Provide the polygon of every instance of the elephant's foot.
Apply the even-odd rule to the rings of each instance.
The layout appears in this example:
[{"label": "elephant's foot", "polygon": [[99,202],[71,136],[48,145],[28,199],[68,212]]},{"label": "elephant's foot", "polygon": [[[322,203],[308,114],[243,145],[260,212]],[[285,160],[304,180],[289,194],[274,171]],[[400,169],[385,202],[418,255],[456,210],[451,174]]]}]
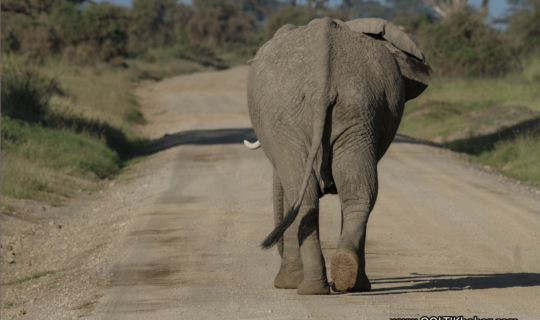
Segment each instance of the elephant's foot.
[{"label": "elephant's foot", "polygon": [[279,289],[296,289],[302,281],[303,279],[303,275],[302,271],[290,272],[280,270],[274,281],[274,286]]},{"label": "elephant's foot", "polygon": [[357,255],[353,252],[346,250],[336,252],[332,259],[331,266],[331,274],[333,282],[332,290],[336,292],[366,292],[371,290],[371,285],[364,271],[359,269],[359,261]]},{"label": "elephant's foot", "polygon": [[322,279],[324,280],[316,281],[309,281],[303,280],[300,284],[297,289],[297,293],[300,295],[326,295],[330,294],[330,288],[326,279]]}]

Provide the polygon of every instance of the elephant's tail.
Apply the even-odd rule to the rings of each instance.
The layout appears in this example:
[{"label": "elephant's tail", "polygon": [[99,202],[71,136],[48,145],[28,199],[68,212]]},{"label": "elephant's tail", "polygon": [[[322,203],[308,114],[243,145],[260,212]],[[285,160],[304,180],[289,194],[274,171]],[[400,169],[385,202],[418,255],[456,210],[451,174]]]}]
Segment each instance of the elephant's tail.
[{"label": "elephant's tail", "polygon": [[282,237],[284,233],[294,221],[298,213],[304,197],[311,174],[316,156],[322,142],[323,135],[326,118],[326,112],[328,108],[328,104],[325,103],[324,108],[317,108],[320,110],[315,110],[316,112],[314,117],[313,138],[311,147],[309,151],[308,158],[306,164],[302,185],[300,190],[299,197],[284,217],[281,222],[266,238],[260,246],[264,249],[268,249],[277,244]]},{"label": "elephant's tail", "polygon": [[313,133],[311,145],[306,163],[302,185],[298,197],[281,222],[260,245],[264,249],[268,249],[279,242],[287,228],[293,223],[298,213],[307,189],[308,182],[312,172],[315,159],[322,142],[326,118],[326,114],[329,107],[335,103],[338,93],[330,88],[331,62],[330,52],[331,51],[329,31],[336,25],[331,18],[322,18],[322,19],[310,22],[311,28],[319,28],[322,32],[317,33],[320,35],[316,40],[315,47],[319,48],[321,54],[316,57],[319,64],[316,68],[316,73],[314,74],[317,84],[319,96],[314,98],[313,109]]}]

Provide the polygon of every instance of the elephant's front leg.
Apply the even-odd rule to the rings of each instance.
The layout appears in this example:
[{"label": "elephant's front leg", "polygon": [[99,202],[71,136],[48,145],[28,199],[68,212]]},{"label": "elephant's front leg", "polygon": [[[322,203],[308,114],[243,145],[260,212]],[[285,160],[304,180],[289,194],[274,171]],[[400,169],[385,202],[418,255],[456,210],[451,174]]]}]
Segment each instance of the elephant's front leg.
[{"label": "elephant's front leg", "polygon": [[[275,279],[274,284],[276,288],[285,289],[296,289],[303,279],[303,269],[297,234],[297,224],[294,224],[287,229],[282,238],[277,244],[280,255],[282,259],[281,262],[280,270]],[[275,226],[279,225],[283,218],[284,211],[290,210],[290,206],[284,194],[280,178],[276,169],[274,167],[273,182],[274,214]]]},{"label": "elephant's front leg", "polygon": [[[300,248],[300,253],[303,270],[303,278],[297,289],[298,294],[305,295],[317,295],[330,293],[326,272],[326,268],[319,240],[319,207],[318,186],[315,177],[311,176],[309,180],[308,187],[298,214],[293,225],[289,227],[286,234],[295,235]],[[292,191],[286,193],[286,198],[291,199],[296,199],[298,195],[298,189],[292,189]],[[290,240],[286,239],[286,242]]]},{"label": "elephant's front leg", "polygon": [[334,150],[334,158],[333,167],[334,177],[340,198],[342,210],[342,230],[339,240],[337,250],[331,261],[331,274],[333,282],[332,290],[339,292],[365,292],[371,290],[371,285],[365,271],[365,251],[366,227],[369,215],[375,203],[378,189],[377,180],[377,171],[375,153],[372,146],[351,150]]}]

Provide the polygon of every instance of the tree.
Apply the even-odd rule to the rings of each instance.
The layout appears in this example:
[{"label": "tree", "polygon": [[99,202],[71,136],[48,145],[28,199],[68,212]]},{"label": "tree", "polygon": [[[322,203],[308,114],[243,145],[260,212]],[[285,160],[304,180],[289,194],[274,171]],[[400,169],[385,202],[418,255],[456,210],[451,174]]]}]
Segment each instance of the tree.
[{"label": "tree", "polygon": [[1,0],[1,10],[4,12],[18,13],[28,15],[38,15],[44,12],[48,14],[57,3],[62,1],[66,1],[76,5],[80,5],[84,3],[95,3],[91,0]]},{"label": "tree", "polygon": [[424,23],[418,28],[417,41],[426,57],[436,73],[445,76],[501,76],[517,67],[518,63],[514,49],[500,32],[492,28],[484,23],[482,17],[470,11],[462,10],[449,14],[446,18],[430,23]]},{"label": "tree", "polygon": [[142,48],[166,46],[171,45],[179,40],[193,14],[193,11],[190,6],[180,3],[175,0],[134,0],[131,12],[131,28],[130,32],[135,42],[138,42]]},{"label": "tree", "polygon": [[82,12],[84,36],[84,42],[88,44],[95,52],[100,60],[109,61],[116,57],[123,57],[127,55],[129,17],[126,9],[106,2],[96,4],[92,4],[86,7]]},{"label": "tree", "polygon": [[[443,19],[448,17],[450,14],[464,10],[468,5],[468,0],[421,0],[431,5],[433,8]],[[487,12],[489,0],[482,0],[481,6],[479,12],[481,16],[486,16]]]},{"label": "tree", "polygon": [[513,9],[509,18],[509,25],[507,31],[513,38],[517,40],[517,44],[522,54],[526,55],[533,54],[540,54],[540,0],[514,0],[510,2],[513,6]]},{"label": "tree", "polygon": [[253,31],[255,24],[254,19],[242,12],[240,8],[234,5],[221,0],[195,0],[194,5],[198,10],[190,21],[187,27],[188,38],[190,42],[219,45],[219,46],[227,42],[249,44],[254,42]]}]

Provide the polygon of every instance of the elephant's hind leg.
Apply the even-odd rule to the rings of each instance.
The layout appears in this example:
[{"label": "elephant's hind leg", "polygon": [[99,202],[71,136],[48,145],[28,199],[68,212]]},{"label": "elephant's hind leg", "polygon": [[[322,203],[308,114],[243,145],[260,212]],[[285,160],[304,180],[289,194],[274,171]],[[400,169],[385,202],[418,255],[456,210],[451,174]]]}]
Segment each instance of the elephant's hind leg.
[{"label": "elephant's hind leg", "polygon": [[377,195],[377,170],[373,147],[368,146],[354,150],[350,148],[339,155],[335,153],[333,167],[334,177],[340,198],[342,210],[342,229],[336,253],[332,259],[331,266],[331,274],[333,282],[332,290],[339,292],[365,292],[371,290],[371,285],[365,271],[365,247],[366,227],[369,215],[375,203]]},{"label": "elephant's hind leg", "polygon": [[[297,224],[293,223],[284,234],[282,239],[278,242],[277,246],[282,259],[279,273],[277,275],[274,281],[274,287],[281,289],[296,289],[303,279],[303,268],[299,248],[297,233]],[[274,200],[274,209],[275,223],[276,227],[282,220],[284,210],[289,210],[290,206],[284,194],[282,185],[277,171],[274,167],[274,190],[273,194]]]},{"label": "elephant's hind leg", "polygon": [[[284,249],[284,260],[288,242],[298,244],[299,248],[303,271],[303,277],[301,282],[297,288],[297,293],[303,295],[321,295],[331,293],[326,274],[326,268],[319,240],[319,187],[314,174],[312,174],[308,181],[306,192],[294,223],[288,229],[285,234]],[[283,174],[280,172],[285,193],[285,198],[291,202],[298,198],[299,188],[301,184],[303,170],[293,170],[293,168],[302,168],[299,164],[298,167],[291,166],[291,170],[284,170]]]}]

